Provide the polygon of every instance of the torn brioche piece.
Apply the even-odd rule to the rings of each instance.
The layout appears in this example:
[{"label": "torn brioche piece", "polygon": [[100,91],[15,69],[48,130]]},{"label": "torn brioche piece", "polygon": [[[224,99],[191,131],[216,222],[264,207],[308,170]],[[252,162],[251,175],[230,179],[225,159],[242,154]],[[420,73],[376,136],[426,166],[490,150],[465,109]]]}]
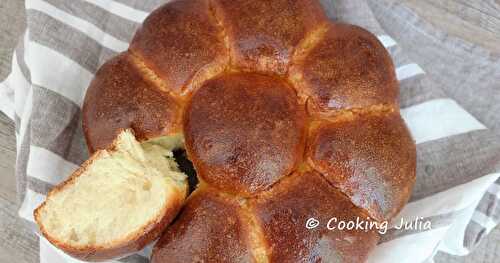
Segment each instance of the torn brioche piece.
[{"label": "torn brioche piece", "polygon": [[89,261],[100,261],[122,256],[139,250],[152,241],[158,238],[167,225],[174,219],[183,204],[188,192],[187,176],[180,171],[174,158],[172,150],[183,146],[182,136],[170,136],[162,137],[142,143],[138,142],[131,130],[124,130],[118,135],[109,150],[99,150],[66,180],[49,192],[46,200],[33,213],[42,234],[53,244],[67,253],[77,258]]}]

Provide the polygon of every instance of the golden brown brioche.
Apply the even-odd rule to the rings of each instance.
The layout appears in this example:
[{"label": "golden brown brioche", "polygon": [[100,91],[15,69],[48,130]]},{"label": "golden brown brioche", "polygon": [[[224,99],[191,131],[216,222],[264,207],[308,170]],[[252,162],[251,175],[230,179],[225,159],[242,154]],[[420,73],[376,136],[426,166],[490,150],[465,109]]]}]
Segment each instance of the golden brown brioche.
[{"label": "golden brown brioche", "polygon": [[380,220],[391,218],[401,209],[408,200],[415,180],[414,175],[416,154],[415,145],[409,134],[407,129],[398,113],[387,113],[389,114],[360,116],[352,120],[322,123],[314,129],[308,143],[309,147],[307,155],[310,165],[316,170],[323,174],[330,183],[348,196],[355,205],[365,209],[371,217]]},{"label": "golden brown brioche", "polygon": [[[128,50],[104,65],[98,72],[87,93],[83,110],[83,124],[90,151],[106,148],[121,129],[132,128],[140,141],[177,134],[184,135],[187,156],[194,164],[200,184],[177,219],[157,244],[152,255],[153,262],[363,262],[379,238],[374,232],[340,231],[326,231],[324,221],[332,217],[348,220],[360,217],[371,222],[389,220],[398,213],[409,198],[415,179],[415,146],[399,113],[399,92],[393,64],[388,53],[374,35],[361,28],[328,21],[317,0],[177,0],[164,5],[150,15],[136,34]],[[308,217],[317,217],[323,225],[313,230],[304,228]]]},{"label": "golden brown brioche", "polygon": [[142,76],[139,69],[134,65],[133,58],[127,53],[123,53],[105,63],[97,72],[87,91],[83,107],[83,129],[90,152],[105,148],[109,145],[122,129],[132,128],[137,138],[142,141],[146,139],[179,132],[179,119],[180,106],[174,97],[153,87],[152,82]]},{"label": "golden brown brioche", "polygon": [[198,189],[190,196],[180,216],[173,225],[168,228],[168,229],[155,246],[151,262],[165,262],[168,257],[168,263],[199,262],[251,262],[253,257],[250,250],[249,227],[236,199],[226,196],[220,195],[213,191]]},{"label": "golden brown brioche", "polygon": [[290,77],[300,92],[309,98],[309,110],[314,112],[329,113],[334,113],[338,110],[368,108],[374,105],[397,105],[399,93],[398,85],[393,64],[386,50],[376,37],[367,31],[357,26],[342,24],[327,25],[327,30],[314,47],[297,58],[290,70]]},{"label": "golden brown brioche", "polygon": [[225,31],[225,35],[229,44],[231,62],[236,67],[250,71],[256,71],[271,72],[279,74],[285,74],[294,52],[298,45],[309,34],[325,23],[327,19],[319,3],[315,0],[300,0],[292,1],[284,0],[262,1],[232,0],[218,0],[213,2],[216,17],[219,17]]},{"label": "golden brown brioche", "polygon": [[248,195],[259,191],[268,187],[291,172],[302,157],[305,135],[304,137],[305,110],[297,104],[297,98],[293,89],[284,81],[275,77],[251,73],[229,73],[207,81],[192,97],[186,109],[184,117],[184,129],[186,136],[186,149],[200,177],[208,183],[224,191]]},{"label": "golden brown brioche", "polygon": [[[250,202],[250,207],[256,218],[256,225],[261,228],[268,247],[268,257],[270,262],[344,262],[353,263],[365,261],[369,253],[375,246],[378,240],[378,235],[376,231],[327,229],[327,223],[333,216],[339,221],[356,221],[356,217],[366,221],[367,217],[362,209],[356,207],[340,192],[329,185],[325,178],[314,172],[308,172],[303,174],[294,174],[281,181],[270,190]],[[320,225],[314,229],[307,229],[303,224],[312,217],[319,221]],[[331,227],[336,226],[332,222]]]},{"label": "golden brown brioche", "polygon": [[219,26],[209,7],[209,0],[191,0],[187,1],[174,1],[155,10],[144,22],[142,26],[137,32],[130,46],[130,51],[142,59],[145,65],[160,76],[166,89],[177,92],[192,88],[192,84],[197,82],[197,78],[204,79],[223,70],[227,57],[225,53],[225,46]]}]

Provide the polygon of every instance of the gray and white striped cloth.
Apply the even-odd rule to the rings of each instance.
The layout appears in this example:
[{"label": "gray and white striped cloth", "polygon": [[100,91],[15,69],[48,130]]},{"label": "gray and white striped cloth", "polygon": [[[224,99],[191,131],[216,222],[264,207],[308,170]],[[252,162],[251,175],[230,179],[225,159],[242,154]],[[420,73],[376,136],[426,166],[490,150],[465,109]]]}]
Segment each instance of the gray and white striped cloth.
[{"label": "gray and white striped cloth", "polygon": [[[500,125],[500,89],[493,87],[500,82],[500,59],[484,52],[481,48],[439,32],[400,4],[378,0],[322,0],[332,19],[359,25],[373,32],[390,52],[397,68],[397,76],[401,84],[401,100],[402,114],[417,144],[417,182],[411,200],[395,220],[403,219],[410,221],[418,217],[432,222],[432,230],[388,230],[370,258],[369,262],[430,262],[437,251],[458,255],[465,255],[500,221],[500,136],[498,132]],[[128,47],[128,42],[143,19],[156,7],[165,2],[160,0],[26,0],[28,29],[13,56],[12,74],[0,84],[0,109],[15,121],[17,141],[16,172],[20,204],[19,216],[33,226],[32,210],[44,200],[46,193],[56,184],[64,179],[88,157],[82,133],[80,111],[86,89],[98,67],[109,58]],[[41,262],[80,262],[65,255],[40,238]],[[127,262],[147,262],[148,248],[140,253],[120,260]],[[424,69],[409,58],[419,59],[427,71],[436,70],[441,74],[425,74]],[[453,52],[462,56],[443,55]],[[398,43],[405,43],[406,51]]]}]

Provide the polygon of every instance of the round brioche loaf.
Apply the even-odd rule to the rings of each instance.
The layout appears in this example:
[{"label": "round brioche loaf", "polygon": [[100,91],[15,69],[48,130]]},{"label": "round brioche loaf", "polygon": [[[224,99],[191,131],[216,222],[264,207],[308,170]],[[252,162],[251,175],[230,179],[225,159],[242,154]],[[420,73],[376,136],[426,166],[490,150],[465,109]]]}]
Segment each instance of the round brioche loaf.
[{"label": "round brioche loaf", "polygon": [[[343,220],[367,219],[377,221],[389,220],[397,214],[408,200],[415,181],[416,152],[414,143],[399,113],[399,89],[393,64],[388,53],[375,36],[363,29],[355,26],[330,22],[316,0],[183,0],[167,3],[151,13],[137,32],[128,50],[105,63],[97,73],[87,92],[83,109],[83,127],[90,152],[106,148],[121,130],[132,127],[139,141],[179,133],[184,135],[187,155],[194,165],[200,182],[176,220],[155,245],[151,262],[363,262],[379,240],[376,230],[327,230],[325,224],[331,216]],[[322,224],[315,229],[306,229],[305,224],[309,217],[317,218]]]}]

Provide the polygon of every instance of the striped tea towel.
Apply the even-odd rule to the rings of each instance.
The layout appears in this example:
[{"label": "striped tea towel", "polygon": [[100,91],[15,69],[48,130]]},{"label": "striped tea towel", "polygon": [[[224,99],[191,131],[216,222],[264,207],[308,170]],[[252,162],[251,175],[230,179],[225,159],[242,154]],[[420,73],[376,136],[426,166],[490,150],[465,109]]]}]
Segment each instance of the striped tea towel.
[{"label": "striped tea towel", "polygon": [[[445,80],[436,81],[425,74],[424,69],[410,60],[410,53],[404,53],[400,45],[387,32],[395,32],[404,37],[404,30],[407,17],[398,5],[386,5],[376,0],[322,0],[331,19],[363,26],[374,33],[389,51],[395,63],[401,87],[401,112],[417,144],[417,182],[411,199],[395,221],[420,219],[432,223],[432,229],[391,229],[385,234],[370,258],[369,262],[430,262],[437,251],[460,255],[466,254],[499,222],[500,174],[500,138],[497,131],[499,117],[488,114],[482,105],[495,105],[495,94],[476,93],[482,100],[466,98],[463,90],[447,86]],[[13,57],[12,73],[0,86],[0,109],[16,122],[17,149],[16,172],[20,205],[19,216],[33,226],[32,210],[41,203],[49,190],[65,178],[88,157],[82,133],[80,111],[86,88],[99,66],[112,56],[126,49],[131,38],[143,19],[156,7],[165,2],[160,0],[26,0],[28,28]],[[44,238],[40,240],[41,262],[78,262],[51,246]],[[141,252],[119,260],[126,262],[147,262],[150,247]],[[426,46],[421,46],[422,56],[426,56]],[[469,83],[468,91],[473,90],[475,83]],[[397,12],[391,19],[390,10]],[[384,21],[384,29],[378,21]]]}]

